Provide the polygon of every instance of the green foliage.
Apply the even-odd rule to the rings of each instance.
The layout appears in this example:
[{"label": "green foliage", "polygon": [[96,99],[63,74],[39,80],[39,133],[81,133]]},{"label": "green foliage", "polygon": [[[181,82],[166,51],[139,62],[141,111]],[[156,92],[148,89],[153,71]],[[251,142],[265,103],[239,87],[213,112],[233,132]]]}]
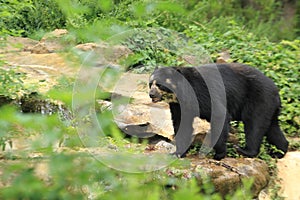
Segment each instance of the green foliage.
[{"label": "green foliage", "polygon": [[292,151],[295,151],[300,150],[300,141],[298,140],[294,141],[291,141],[289,145],[289,149]]},{"label": "green foliage", "polygon": [[65,19],[55,1],[49,0],[0,0],[1,8],[0,12],[1,20],[0,25],[2,29],[0,32],[10,34],[22,34],[23,36],[27,36],[33,34],[34,32],[43,30],[48,31],[60,27],[60,28],[64,27]]},{"label": "green foliage", "polygon": [[18,72],[12,69],[6,69],[0,68],[0,96],[5,97],[9,99],[16,99],[20,98],[21,95],[27,95],[34,91],[35,87],[36,86],[30,85],[25,85],[24,82],[23,82],[26,76],[24,73]]},{"label": "green foliage", "polygon": [[58,119],[57,115],[46,116],[33,114],[23,114],[11,107],[3,106],[5,107],[1,107],[1,113],[0,115],[2,132],[3,136],[13,136],[13,134],[27,136],[32,134],[41,133],[47,134],[49,135],[61,137],[65,127],[62,122]]},{"label": "green foliage", "polygon": [[[2,0],[0,1],[1,5],[0,15],[1,19],[0,23],[1,31],[0,30],[1,35],[0,36],[11,35],[19,35],[19,34],[24,32],[23,28],[18,27],[16,24],[18,19],[23,18],[21,11],[24,9],[28,9],[32,8],[32,4],[28,1],[24,1],[21,3],[20,1],[16,0]],[[13,24],[15,25],[10,25]]]},{"label": "green foliage", "polygon": [[200,1],[195,5],[193,13],[190,16],[195,23],[200,24],[206,24],[218,19],[222,22],[218,28],[219,29],[226,28],[226,24],[227,18],[231,18],[235,21],[239,21],[247,30],[251,30],[251,32],[261,37],[266,37],[272,40],[288,39],[292,39],[297,37],[296,32],[296,27],[293,32],[290,27],[295,27],[296,17],[287,23],[287,19],[283,19],[283,2],[272,0],[262,0],[264,1],[257,0],[251,1],[229,0],[213,0],[211,1]]},{"label": "green foliage", "polygon": [[[225,24],[228,17],[240,22],[249,30],[258,35],[272,39],[270,40],[293,39],[297,37],[297,19],[296,15],[292,18],[284,18],[283,11],[283,2],[272,0],[256,0],[249,2],[237,0],[187,1],[171,0],[173,1],[127,0],[123,1],[103,0],[67,0],[63,1],[39,0],[1,0],[1,5],[0,15],[3,20],[1,21],[2,33],[14,34],[31,35],[35,32],[43,30],[48,31],[53,29],[66,27],[71,30],[82,31],[91,26],[99,25],[100,31],[98,37],[103,38],[102,33],[114,31],[119,27],[136,27],[140,28],[151,27],[163,27],[172,29],[180,32],[186,30],[192,24],[205,24],[209,23],[215,19],[221,19],[220,28],[226,28]],[[90,38],[82,36],[81,40],[90,41]]]},{"label": "green foliage", "polygon": [[128,65],[129,69],[133,69],[137,72],[148,72],[153,70],[157,66],[163,66],[161,65],[170,66],[180,66],[185,62],[179,61],[180,55],[185,47],[185,44],[183,36],[178,35],[173,32],[166,29],[161,28],[159,29],[149,29],[141,30],[139,29],[133,32],[122,44],[126,46],[134,52],[134,54],[129,56],[124,62],[123,64]]},{"label": "green foliage", "polygon": [[242,183],[241,188],[236,191],[233,195],[227,195],[226,198],[228,200],[237,200],[241,199],[250,200],[254,198],[251,195],[251,187],[253,186],[254,180],[255,179],[251,178],[249,179],[242,179]]},{"label": "green foliage", "polygon": [[58,84],[55,85],[51,90],[47,92],[47,96],[48,96],[52,99],[59,100],[63,102],[64,104],[70,108],[71,108],[72,100],[73,87],[74,83],[74,78],[66,77],[67,76],[63,76],[58,79]]},{"label": "green foliage", "polygon": [[[200,190],[198,186],[197,187],[197,182],[194,180],[192,180],[187,182],[187,185],[186,185],[178,190],[174,192],[173,197],[174,200],[187,199],[195,200],[199,199],[199,200],[203,198],[203,197],[199,195]],[[210,196],[209,194],[209,199],[216,200],[220,200],[221,198],[219,195],[215,194],[216,195],[211,194]],[[210,188],[213,186],[209,187]]]}]

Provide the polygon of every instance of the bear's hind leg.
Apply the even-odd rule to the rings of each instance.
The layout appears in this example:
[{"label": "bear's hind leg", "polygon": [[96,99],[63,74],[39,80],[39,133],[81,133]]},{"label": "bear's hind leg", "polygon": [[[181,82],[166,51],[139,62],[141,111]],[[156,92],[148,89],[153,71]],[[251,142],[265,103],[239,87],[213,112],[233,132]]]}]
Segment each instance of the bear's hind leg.
[{"label": "bear's hind leg", "polygon": [[241,154],[248,157],[254,157],[258,155],[263,138],[267,131],[269,126],[268,121],[264,119],[254,118],[248,118],[248,120],[244,121],[244,128],[246,141],[246,145],[245,148],[238,147],[237,151]]},{"label": "bear's hind leg", "polygon": [[289,144],[280,128],[278,123],[277,116],[272,120],[272,121],[268,131],[267,132],[266,136],[269,143],[276,146],[276,148],[282,151],[283,152],[271,152],[271,155],[272,157],[281,158],[285,155],[288,149],[288,144]]}]

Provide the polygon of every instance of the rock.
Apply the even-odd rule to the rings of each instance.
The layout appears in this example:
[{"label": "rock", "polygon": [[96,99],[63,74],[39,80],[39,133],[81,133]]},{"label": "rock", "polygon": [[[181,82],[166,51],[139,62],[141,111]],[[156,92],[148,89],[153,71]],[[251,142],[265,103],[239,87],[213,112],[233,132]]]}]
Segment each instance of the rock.
[{"label": "rock", "polygon": [[[151,130],[149,129],[147,131],[155,133],[165,137],[169,139],[173,139],[174,132],[170,113],[168,104],[162,102],[156,103],[152,103],[152,102],[148,95],[148,88],[147,84],[149,75],[139,74],[125,73],[119,80],[113,89],[113,93],[119,94],[132,100],[123,101],[124,103],[117,106],[112,106],[114,110],[114,118],[118,125],[119,124],[132,125],[149,124],[149,128],[151,126]],[[202,119],[196,118],[193,125],[194,129],[194,134],[206,134],[210,127],[209,123]],[[114,99],[111,100],[114,102]],[[118,102],[119,100],[115,101]]]},{"label": "rock", "polygon": [[288,200],[300,199],[300,195],[299,188],[296,186],[299,184],[300,176],[300,152],[288,152],[285,156],[284,158],[278,160],[277,164],[278,170],[278,178],[277,185],[278,183],[281,187],[279,194]]},{"label": "rock", "polygon": [[[171,139],[173,134],[174,134],[170,116],[169,111],[163,107],[151,107],[151,105],[147,105],[143,104],[142,105],[132,104],[125,107],[119,106],[119,112],[115,115],[115,119],[117,123],[117,124],[124,123],[122,124],[133,125],[145,124],[149,123],[151,127],[151,131],[150,129],[148,129],[149,133],[150,131],[163,136]],[[154,114],[151,112],[155,112]]]},{"label": "rock", "polygon": [[99,46],[95,43],[83,43],[85,44],[80,44],[74,47],[76,48],[83,51],[90,51],[94,50]]},{"label": "rock", "polygon": [[61,42],[59,39],[60,38],[69,33],[68,32],[68,31],[64,29],[55,29],[55,30],[49,33],[45,34],[38,44],[35,45],[31,47],[27,47],[26,50],[27,50],[34,54],[44,54],[56,52],[58,51],[62,51],[65,47]]},{"label": "rock", "polygon": [[4,105],[11,104],[9,103],[13,102],[13,99],[10,98],[1,94],[0,95],[0,107]]},{"label": "rock", "polygon": [[[124,73],[112,90],[110,100],[111,102],[100,100],[97,101],[100,108],[98,109],[100,112],[106,110],[113,110],[114,118],[115,122],[124,133],[133,136],[133,135],[142,138],[146,136],[149,137],[155,134],[165,137],[167,139],[173,139],[174,132],[169,108],[168,104],[163,102],[153,103],[152,102],[148,95],[147,81],[149,75],[142,74]],[[194,129],[194,134],[196,134],[196,142],[202,141],[210,127],[208,122],[196,117],[193,125]]]},{"label": "rock", "polygon": [[129,124],[129,125],[116,122],[118,123],[118,127],[121,128],[122,131],[128,135],[134,136],[140,138],[149,138],[155,135],[156,133],[153,132],[153,129],[150,123],[140,124]]},{"label": "rock", "polygon": [[[277,160],[277,175],[272,183],[269,187],[261,191],[259,195],[259,200],[270,200],[275,198],[273,196],[276,191],[277,196],[275,197],[288,200],[296,200],[300,199],[300,195],[298,185],[300,178],[300,152],[298,151],[294,151],[292,152],[287,152],[287,154],[281,159]],[[274,187],[276,190],[274,192]]]},{"label": "rock", "polygon": [[53,38],[60,38],[69,33],[68,32],[66,29],[55,29],[55,30],[49,33],[45,34],[42,38],[40,42],[45,42],[45,41],[50,39]]},{"label": "rock", "polygon": [[[97,104],[99,105],[99,109],[98,110],[101,112],[108,110],[112,110],[112,103],[108,101],[102,100],[97,100]],[[96,110],[97,111],[97,107]]]},{"label": "rock", "polygon": [[155,146],[156,149],[159,150],[164,150],[169,153],[171,153],[175,152],[176,148],[175,145],[172,144],[168,142],[164,141],[159,141]]},{"label": "rock", "polygon": [[5,46],[1,46],[0,51],[0,53],[16,52],[29,51],[30,51],[31,47],[37,44],[39,42],[34,40],[33,40],[29,38],[15,37],[10,36],[6,38],[6,44]]},{"label": "rock", "polygon": [[199,66],[203,64],[211,63],[211,61],[210,56],[205,54],[200,54],[202,53],[198,54],[196,53],[191,51],[192,50],[188,50],[192,52],[190,52],[190,54],[183,55],[180,57],[180,61],[182,61],[185,63],[182,65]]},{"label": "rock", "polygon": [[93,52],[97,55],[100,55],[100,60],[96,61],[96,66],[99,65],[113,63],[118,63],[118,62],[121,58],[125,58],[129,55],[133,53],[130,49],[124,46],[120,45],[108,45],[110,44],[103,42],[99,42],[101,43],[86,43],[75,46],[75,48],[80,50],[83,51],[95,51]]},{"label": "rock", "polygon": [[42,96],[39,94],[34,92],[28,95],[23,96],[20,98],[19,105],[20,108],[23,113],[40,113],[44,115],[51,115],[55,113],[59,113],[63,120],[71,120],[72,118],[70,110],[67,109],[61,102],[55,101],[51,99],[47,99]]},{"label": "rock", "polygon": [[197,65],[198,64],[197,60],[198,61],[196,57],[197,56],[189,55],[183,55],[182,58],[185,63],[192,65]]},{"label": "rock", "polygon": [[216,63],[227,63],[225,59],[222,57],[218,57],[216,61]]},{"label": "rock", "polygon": [[33,46],[30,50],[31,53],[36,54],[45,54],[53,52],[48,48],[44,42],[41,42]]},{"label": "rock", "polygon": [[110,55],[110,59],[108,60],[119,60],[121,58],[127,57],[129,55],[133,53],[130,49],[125,46],[121,45],[116,45],[112,47],[112,54],[108,54]]},{"label": "rock", "polygon": [[58,40],[52,39],[50,40],[42,41],[35,45],[31,47],[27,47],[27,49],[26,50],[31,52],[33,54],[46,54],[51,53],[58,52],[64,49],[64,46]]},{"label": "rock", "polygon": [[[242,178],[253,178],[254,182],[251,189],[254,198],[257,197],[261,190],[267,186],[270,179],[269,171],[268,166],[265,162],[259,159],[243,158],[226,158],[221,161],[217,161],[209,159],[200,159],[192,159],[191,164],[194,168],[195,172],[200,172],[200,174],[209,176],[214,184],[216,191],[221,193],[224,196],[228,194],[232,193],[242,185]],[[202,183],[203,176],[199,175],[201,176],[196,176],[199,184],[203,184]]]},{"label": "rock", "polygon": [[[26,84],[26,88],[30,88],[33,86],[39,86],[33,88],[38,92],[45,93],[55,85],[56,85],[58,80],[63,76],[68,77],[75,77],[77,72],[78,68],[75,62],[70,60],[66,61],[66,53],[46,53],[52,51],[44,44],[40,43],[37,41],[26,38],[16,37],[7,37],[7,46],[0,50],[0,52],[4,52],[5,54],[3,58],[5,62],[4,68],[11,69],[22,74],[26,74],[26,78],[23,80]],[[33,53],[30,52],[32,49]]]},{"label": "rock", "polygon": [[228,62],[230,58],[230,53],[226,50],[222,51],[219,55],[219,56],[216,61],[216,63],[228,63]]}]

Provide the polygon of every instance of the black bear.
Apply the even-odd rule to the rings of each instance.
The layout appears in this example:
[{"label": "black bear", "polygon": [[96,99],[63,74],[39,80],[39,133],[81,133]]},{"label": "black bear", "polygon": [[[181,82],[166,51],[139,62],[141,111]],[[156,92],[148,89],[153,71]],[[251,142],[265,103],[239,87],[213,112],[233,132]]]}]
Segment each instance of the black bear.
[{"label": "black bear", "polygon": [[192,137],[193,129],[192,125],[195,117],[199,117],[205,119],[211,123],[211,130],[208,139],[208,147],[215,149],[215,154],[214,159],[220,160],[226,156],[226,143],[231,120],[242,121],[244,124],[244,128],[246,143],[245,147],[237,147],[237,151],[241,154],[248,157],[254,157],[258,155],[263,138],[265,135],[268,142],[274,145],[280,150],[272,153],[272,157],[282,158],[288,150],[288,143],[278,124],[278,116],[280,112],[281,104],[278,90],[273,81],[258,70],[252,67],[243,64],[235,63],[225,64],[209,64],[197,67],[170,67],[156,68],[150,77],[149,84],[150,89],[149,95],[153,102],[166,101],[169,105],[174,128],[176,151],[174,154],[179,157],[184,157],[192,141]]}]

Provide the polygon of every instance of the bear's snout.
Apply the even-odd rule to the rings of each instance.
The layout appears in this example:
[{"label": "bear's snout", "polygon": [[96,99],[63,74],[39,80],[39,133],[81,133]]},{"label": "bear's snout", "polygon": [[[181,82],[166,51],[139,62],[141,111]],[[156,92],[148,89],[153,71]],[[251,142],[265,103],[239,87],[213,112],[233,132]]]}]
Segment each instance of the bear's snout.
[{"label": "bear's snout", "polygon": [[154,88],[155,89],[152,88],[151,90],[150,88],[149,97],[153,100],[151,101],[155,103],[161,101],[161,95],[158,90]]}]

